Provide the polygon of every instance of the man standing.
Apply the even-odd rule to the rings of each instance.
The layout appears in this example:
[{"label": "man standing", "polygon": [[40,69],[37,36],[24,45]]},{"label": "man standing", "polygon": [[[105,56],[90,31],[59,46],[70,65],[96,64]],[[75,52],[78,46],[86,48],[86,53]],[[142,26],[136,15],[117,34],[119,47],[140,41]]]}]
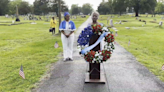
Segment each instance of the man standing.
[{"label": "man standing", "polygon": [[57,23],[57,22],[53,16],[50,22],[50,26],[52,29],[52,36],[54,32],[55,35],[55,30]]}]

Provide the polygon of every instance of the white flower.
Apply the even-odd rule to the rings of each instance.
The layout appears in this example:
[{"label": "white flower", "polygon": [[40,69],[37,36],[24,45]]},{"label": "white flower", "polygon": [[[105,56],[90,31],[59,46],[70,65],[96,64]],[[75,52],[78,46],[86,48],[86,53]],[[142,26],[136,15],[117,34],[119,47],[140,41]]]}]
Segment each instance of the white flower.
[{"label": "white flower", "polygon": [[89,37],[89,35],[86,36]]},{"label": "white flower", "polygon": [[101,32],[99,32],[98,35],[101,35]]}]

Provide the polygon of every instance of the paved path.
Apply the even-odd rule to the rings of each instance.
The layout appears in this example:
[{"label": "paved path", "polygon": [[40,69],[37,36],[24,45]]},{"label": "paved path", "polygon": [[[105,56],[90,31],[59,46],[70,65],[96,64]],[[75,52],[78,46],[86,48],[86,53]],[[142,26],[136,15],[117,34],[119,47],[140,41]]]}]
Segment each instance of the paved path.
[{"label": "paved path", "polygon": [[85,74],[86,73],[88,64],[86,63],[82,57],[80,57],[76,45],[77,38],[83,28],[86,27],[89,22],[91,22],[91,18],[89,18],[86,22],[81,25],[76,33],[74,48],[74,61],[72,62],[64,62],[60,60],[53,66],[54,68],[51,73],[50,78],[44,81],[43,82],[34,92],[164,92],[164,83],[162,82],[151,73],[150,74],[149,70],[139,63],[138,63],[133,55],[125,50],[125,49],[118,44],[115,44],[115,49],[111,59],[109,60],[101,66],[102,70],[102,72],[105,68],[107,83],[105,84],[84,84]]}]

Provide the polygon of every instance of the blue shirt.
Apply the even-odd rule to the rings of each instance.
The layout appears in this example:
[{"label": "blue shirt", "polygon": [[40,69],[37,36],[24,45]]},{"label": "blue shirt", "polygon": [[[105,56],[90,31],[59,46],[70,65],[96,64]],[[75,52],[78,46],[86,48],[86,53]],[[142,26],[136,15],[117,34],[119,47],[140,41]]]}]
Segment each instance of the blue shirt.
[{"label": "blue shirt", "polygon": [[[64,30],[62,31],[67,31],[66,26],[66,21],[65,20],[61,22],[59,29],[60,31]],[[69,30],[73,31],[77,30],[76,29],[75,25],[73,21],[69,21]]]}]

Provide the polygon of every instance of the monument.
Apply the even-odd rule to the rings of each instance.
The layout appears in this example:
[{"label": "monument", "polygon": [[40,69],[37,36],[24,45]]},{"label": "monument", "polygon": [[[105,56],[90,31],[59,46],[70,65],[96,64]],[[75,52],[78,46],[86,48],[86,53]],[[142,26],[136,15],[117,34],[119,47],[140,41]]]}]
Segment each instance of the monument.
[{"label": "monument", "polygon": [[110,22],[110,26],[113,27],[114,25],[113,24],[113,20],[111,18]]},{"label": "monument", "polygon": [[18,6],[16,4],[16,20],[14,21],[19,22],[20,22],[18,11]]}]

